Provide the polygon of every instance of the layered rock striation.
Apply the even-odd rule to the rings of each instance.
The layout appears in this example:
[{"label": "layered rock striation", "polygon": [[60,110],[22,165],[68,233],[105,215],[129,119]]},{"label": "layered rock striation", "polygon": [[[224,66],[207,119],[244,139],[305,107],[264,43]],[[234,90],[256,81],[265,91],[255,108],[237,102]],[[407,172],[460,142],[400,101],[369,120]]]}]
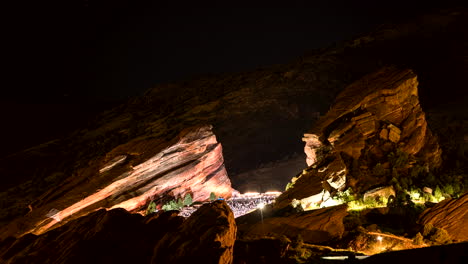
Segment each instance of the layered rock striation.
[{"label": "layered rock striation", "polygon": [[191,195],[194,201],[208,201],[211,192],[228,199],[233,191],[223,163],[222,147],[211,130],[211,126],[198,126],[181,131],[178,136],[166,142],[160,138],[138,138],[116,147],[109,152],[102,156],[90,161],[86,167],[77,171],[63,182],[42,195],[30,206],[31,211],[21,218],[14,221],[1,231],[3,235],[19,235],[30,232],[36,234],[41,234],[67,222],[102,208],[110,209],[121,208],[131,211],[143,210],[149,202],[154,200],[159,206],[170,199],[183,197],[187,194]]},{"label": "layered rock striation", "polygon": [[327,199],[337,191],[341,191],[350,185],[355,191],[363,192],[373,187],[385,185],[398,173],[410,174],[410,168],[417,164],[426,171],[440,166],[442,161],[441,156],[441,151],[436,138],[429,129],[418,98],[418,83],[416,75],[410,70],[402,70],[395,67],[386,67],[365,77],[349,86],[339,94],[329,112],[319,120],[310,132],[304,135],[305,151],[309,168],[293,180],[289,189],[280,197],[278,207],[286,206],[292,199],[308,199],[315,203],[319,203]]},{"label": "layered rock striation", "polygon": [[468,194],[465,194],[457,199],[447,199],[430,208],[426,209],[419,217],[418,223],[423,226],[430,224],[435,227],[443,229],[447,231],[451,238],[457,242],[464,242],[468,241],[468,227],[466,224],[468,221]]}]

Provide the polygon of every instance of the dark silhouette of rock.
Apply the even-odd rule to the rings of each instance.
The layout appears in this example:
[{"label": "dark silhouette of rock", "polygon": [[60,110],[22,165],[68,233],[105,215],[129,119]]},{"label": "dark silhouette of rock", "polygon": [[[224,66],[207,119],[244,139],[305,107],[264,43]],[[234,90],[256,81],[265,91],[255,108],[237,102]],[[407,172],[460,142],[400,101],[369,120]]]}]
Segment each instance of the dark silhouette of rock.
[{"label": "dark silhouette of rock", "polygon": [[443,229],[448,232],[450,237],[457,242],[464,242],[468,241],[468,192],[457,199],[445,199],[432,207],[427,209],[419,215],[418,223],[422,226],[429,224],[435,227]]},{"label": "dark silhouette of rock", "polygon": [[[123,209],[115,209],[108,211],[102,209],[38,236],[30,234],[9,242],[0,250],[0,262],[12,264],[17,263],[158,263],[183,263],[178,260],[195,260],[197,256],[206,263],[231,263],[235,238],[236,228],[232,212],[224,201],[217,201],[201,207],[197,212],[187,219],[177,216],[177,211],[160,212],[144,217],[138,214],[131,214]],[[161,251],[164,247],[171,251]],[[156,254],[152,254],[156,247]]]},{"label": "dark silhouette of rock", "polygon": [[232,263],[233,259],[233,252],[237,229],[233,214],[228,205],[223,201],[216,201],[209,204],[206,204],[199,209],[189,218],[185,221],[177,231],[166,233],[156,245],[152,259],[152,263]]},{"label": "dark silhouette of rock", "polygon": [[449,264],[467,263],[468,257],[468,243],[462,243],[458,244],[454,244],[424,248],[396,251],[374,255],[359,262],[360,263],[392,264],[397,263],[426,263]]}]

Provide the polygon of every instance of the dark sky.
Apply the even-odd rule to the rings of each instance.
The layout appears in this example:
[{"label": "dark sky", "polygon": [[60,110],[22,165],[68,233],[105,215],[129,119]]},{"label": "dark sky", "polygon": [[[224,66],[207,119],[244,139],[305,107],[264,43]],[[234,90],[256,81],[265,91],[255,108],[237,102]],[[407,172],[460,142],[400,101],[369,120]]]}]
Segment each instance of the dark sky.
[{"label": "dark sky", "polygon": [[243,71],[266,65],[288,62],[312,49],[325,46],[369,30],[378,24],[429,8],[427,3],[423,6],[400,0],[388,1],[283,1],[283,5],[273,5],[273,1],[243,6],[221,6],[219,0],[217,5],[203,5],[198,1],[194,4],[169,5],[160,1],[98,0],[36,1],[16,3],[11,9],[6,30],[7,58],[5,64],[11,72],[7,75],[14,80],[6,91],[5,98],[13,100],[28,100],[45,102],[83,98],[118,98],[137,95],[158,83],[187,78],[198,74]]},{"label": "dark sky", "polygon": [[256,67],[289,62],[309,51],[366,32],[382,23],[400,20],[431,8],[440,6],[447,1],[429,5],[428,1],[422,5],[416,1],[351,1],[347,0],[299,1],[282,1],[280,5],[272,1],[252,1],[247,5],[227,5],[228,1],[218,1],[213,4],[204,4],[200,1],[187,1],[190,5],[179,1],[93,0],[64,0],[58,1],[36,0],[32,1],[12,1],[2,6],[2,63],[3,67],[2,90],[0,101],[0,118],[4,124],[0,134],[3,146],[0,156],[59,136],[84,124],[89,117],[109,106],[104,101],[112,103],[141,93],[159,83],[188,78],[196,75],[226,72],[247,71]]}]

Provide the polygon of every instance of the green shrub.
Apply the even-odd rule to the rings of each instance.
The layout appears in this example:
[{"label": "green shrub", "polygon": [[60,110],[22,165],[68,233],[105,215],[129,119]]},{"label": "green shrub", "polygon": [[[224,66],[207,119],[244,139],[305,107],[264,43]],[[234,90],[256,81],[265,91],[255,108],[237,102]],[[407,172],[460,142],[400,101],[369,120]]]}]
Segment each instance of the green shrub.
[{"label": "green shrub", "polygon": [[193,203],[192,198],[192,196],[188,193],[187,193],[184,198],[183,205],[185,206],[189,206]]},{"label": "green shrub", "polygon": [[[172,200],[162,206],[162,210],[166,211],[175,210],[180,210],[182,208],[182,204],[180,204],[174,200]],[[180,198],[179,200],[181,200]]]},{"label": "green shrub", "polygon": [[156,212],[156,205],[154,201],[151,201],[148,206],[146,211],[146,215],[150,214],[154,212]]},{"label": "green shrub", "polygon": [[434,192],[434,198],[438,201],[442,199],[443,198],[443,194],[440,188],[438,187],[440,186],[437,186]]},{"label": "green shrub", "polygon": [[450,184],[446,184],[443,189],[444,191],[444,193],[451,195],[451,196],[455,194],[455,192],[453,186]]},{"label": "green shrub", "polygon": [[210,201],[213,201],[217,199],[217,198],[214,192],[211,192],[210,195]]}]

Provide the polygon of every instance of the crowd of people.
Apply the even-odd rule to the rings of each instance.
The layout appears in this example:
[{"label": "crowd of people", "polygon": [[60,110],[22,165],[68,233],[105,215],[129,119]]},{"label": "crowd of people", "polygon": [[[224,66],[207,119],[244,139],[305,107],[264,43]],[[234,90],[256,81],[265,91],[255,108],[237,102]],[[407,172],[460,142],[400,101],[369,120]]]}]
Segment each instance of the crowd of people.
[{"label": "crowd of people", "polygon": [[[230,206],[230,207],[234,214],[235,218],[249,213],[257,209],[263,205],[269,204],[274,202],[279,193],[257,193],[253,194],[249,192],[248,194],[240,195],[233,197],[225,202]],[[179,215],[184,217],[188,217],[198,209],[194,207],[184,207],[179,214]]]},{"label": "crowd of people", "polygon": [[276,196],[260,194],[261,195],[250,197],[239,197],[233,198],[227,201],[227,203],[230,207],[234,214],[235,219],[236,218],[243,215],[247,214],[259,208],[259,205],[264,205],[268,204],[273,203],[276,197]]}]

